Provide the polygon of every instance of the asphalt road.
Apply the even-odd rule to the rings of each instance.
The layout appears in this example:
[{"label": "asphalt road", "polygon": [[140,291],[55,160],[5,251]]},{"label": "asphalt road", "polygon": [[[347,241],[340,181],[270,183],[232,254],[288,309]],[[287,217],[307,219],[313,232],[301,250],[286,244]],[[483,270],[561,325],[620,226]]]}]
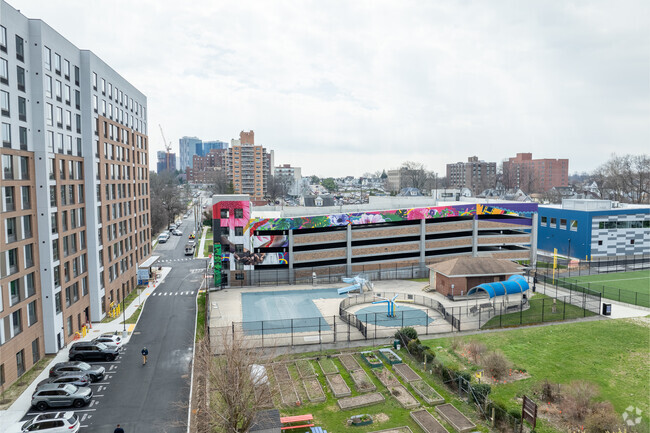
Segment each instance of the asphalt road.
[{"label": "asphalt road", "polygon": [[[122,355],[117,359],[113,373],[100,393],[95,391],[99,404],[82,421],[83,431],[112,433],[117,423],[121,424],[126,433],[175,432],[186,432],[195,323],[196,297],[204,275],[205,259],[188,259],[184,254],[184,245],[194,228],[191,217],[183,221],[180,229],[184,232],[183,236],[172,236],[168,242],[157,246],[153,255],[160,255],[161,266],[171,266],[172,270],[148,298],[136,328]],[[141,348],[147,346],[149,353],[147,364],[142,366]]]}]

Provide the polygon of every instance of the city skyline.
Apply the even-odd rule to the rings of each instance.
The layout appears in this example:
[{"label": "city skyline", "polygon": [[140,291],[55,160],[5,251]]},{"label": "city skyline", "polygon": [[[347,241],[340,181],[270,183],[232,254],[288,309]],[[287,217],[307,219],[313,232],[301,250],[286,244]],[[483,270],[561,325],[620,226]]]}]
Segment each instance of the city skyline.
[{"label": "city skyline", "polygon": [[[161,125],[174,145],[184,135],[229,141],[242,130],[255,130],[259,144],[274,150],[278,161],[303,167],[303,173],[330,176],[355,175],[399,166],[402,161],[415,160],[442,174],[446,164],[465,160],[468,154],[499,162],[519,152],[531,152],[540,158],[569,158],[569,173],[594,170],[614,153],[644,153],[650,140],[650,90],[646,79],[650,70],[646,33],[649,5],[643,2],[567,4],[466,3],[462,5],[339,3],[325,5],[275,3],[271,8],[255,3],[228,5],[205,3],[182,4],[142,2],[128,6],[119,1],[103,14],[96,14],[93,5],[12,1],[26,16],[41,18],[81,48],[89,47],[148,96],[148,127]],[[148,131],[151,138],[150,158],[164,146],[155,128]]]}]

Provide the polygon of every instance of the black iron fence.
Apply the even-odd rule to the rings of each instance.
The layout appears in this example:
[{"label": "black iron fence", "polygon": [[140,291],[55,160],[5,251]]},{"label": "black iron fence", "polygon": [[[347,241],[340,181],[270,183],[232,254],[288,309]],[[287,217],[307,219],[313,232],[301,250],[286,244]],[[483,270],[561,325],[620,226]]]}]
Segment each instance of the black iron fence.
[{"label": "black iron fence", "polygon": [[[557,268],[556,272],[562,277],[577,277],[603,273],[622,272],[650,269],[650,255],[637,255],[632,256],[598,257],[587,260],[570,259],[563,257],[558,257],[555,262]],[[537,254],[537,269],[540,273],[545,269],[553,269],[554,260],[553,256]]]}]

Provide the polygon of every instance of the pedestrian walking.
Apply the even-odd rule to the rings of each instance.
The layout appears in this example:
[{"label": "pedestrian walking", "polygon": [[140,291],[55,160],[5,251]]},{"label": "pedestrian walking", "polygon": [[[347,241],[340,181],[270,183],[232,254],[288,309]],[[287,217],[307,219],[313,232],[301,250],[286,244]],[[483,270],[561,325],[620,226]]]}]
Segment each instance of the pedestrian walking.
[{"label": "pedestrian walking", "polygon": [[125,433],[124,429],[122,428],[121,427],[119,423],[114,431],[114,433]]},{"label": "pedestrian walking", "polygon": [[143,365],[145,365],[147,361],[148,352],[149,353],[147,348],[145,347],[144,346],[141,352],[141,353],[143,357]]}]

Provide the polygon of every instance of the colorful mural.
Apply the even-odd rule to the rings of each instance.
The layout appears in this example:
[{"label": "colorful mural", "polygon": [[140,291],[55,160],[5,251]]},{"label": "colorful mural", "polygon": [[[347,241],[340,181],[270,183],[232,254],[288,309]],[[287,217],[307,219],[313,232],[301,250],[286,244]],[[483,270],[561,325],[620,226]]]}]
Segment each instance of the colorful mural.
[{"label": "colorful mural", "polygon": [[447,206],[418,208],[338,214],[290,218],[253,218],[246,224],[244,231],[250,233],[257,231],[274,230],[306,229],[338,226],[370,224],[401,221],[440,218],[475,215],[501,215],[524,216],[528,217],[537,210],[537,205],[528,203],[520,204],[498,204],[484,205],[471,203]]},{"label": "colorful mural", "polygon": [[221,287],[221,272],[222,268],[221,259],[222,255],[221,250],[221,246],[218,242],[213,245],[213,261],[214,283],[214,287]]}]

